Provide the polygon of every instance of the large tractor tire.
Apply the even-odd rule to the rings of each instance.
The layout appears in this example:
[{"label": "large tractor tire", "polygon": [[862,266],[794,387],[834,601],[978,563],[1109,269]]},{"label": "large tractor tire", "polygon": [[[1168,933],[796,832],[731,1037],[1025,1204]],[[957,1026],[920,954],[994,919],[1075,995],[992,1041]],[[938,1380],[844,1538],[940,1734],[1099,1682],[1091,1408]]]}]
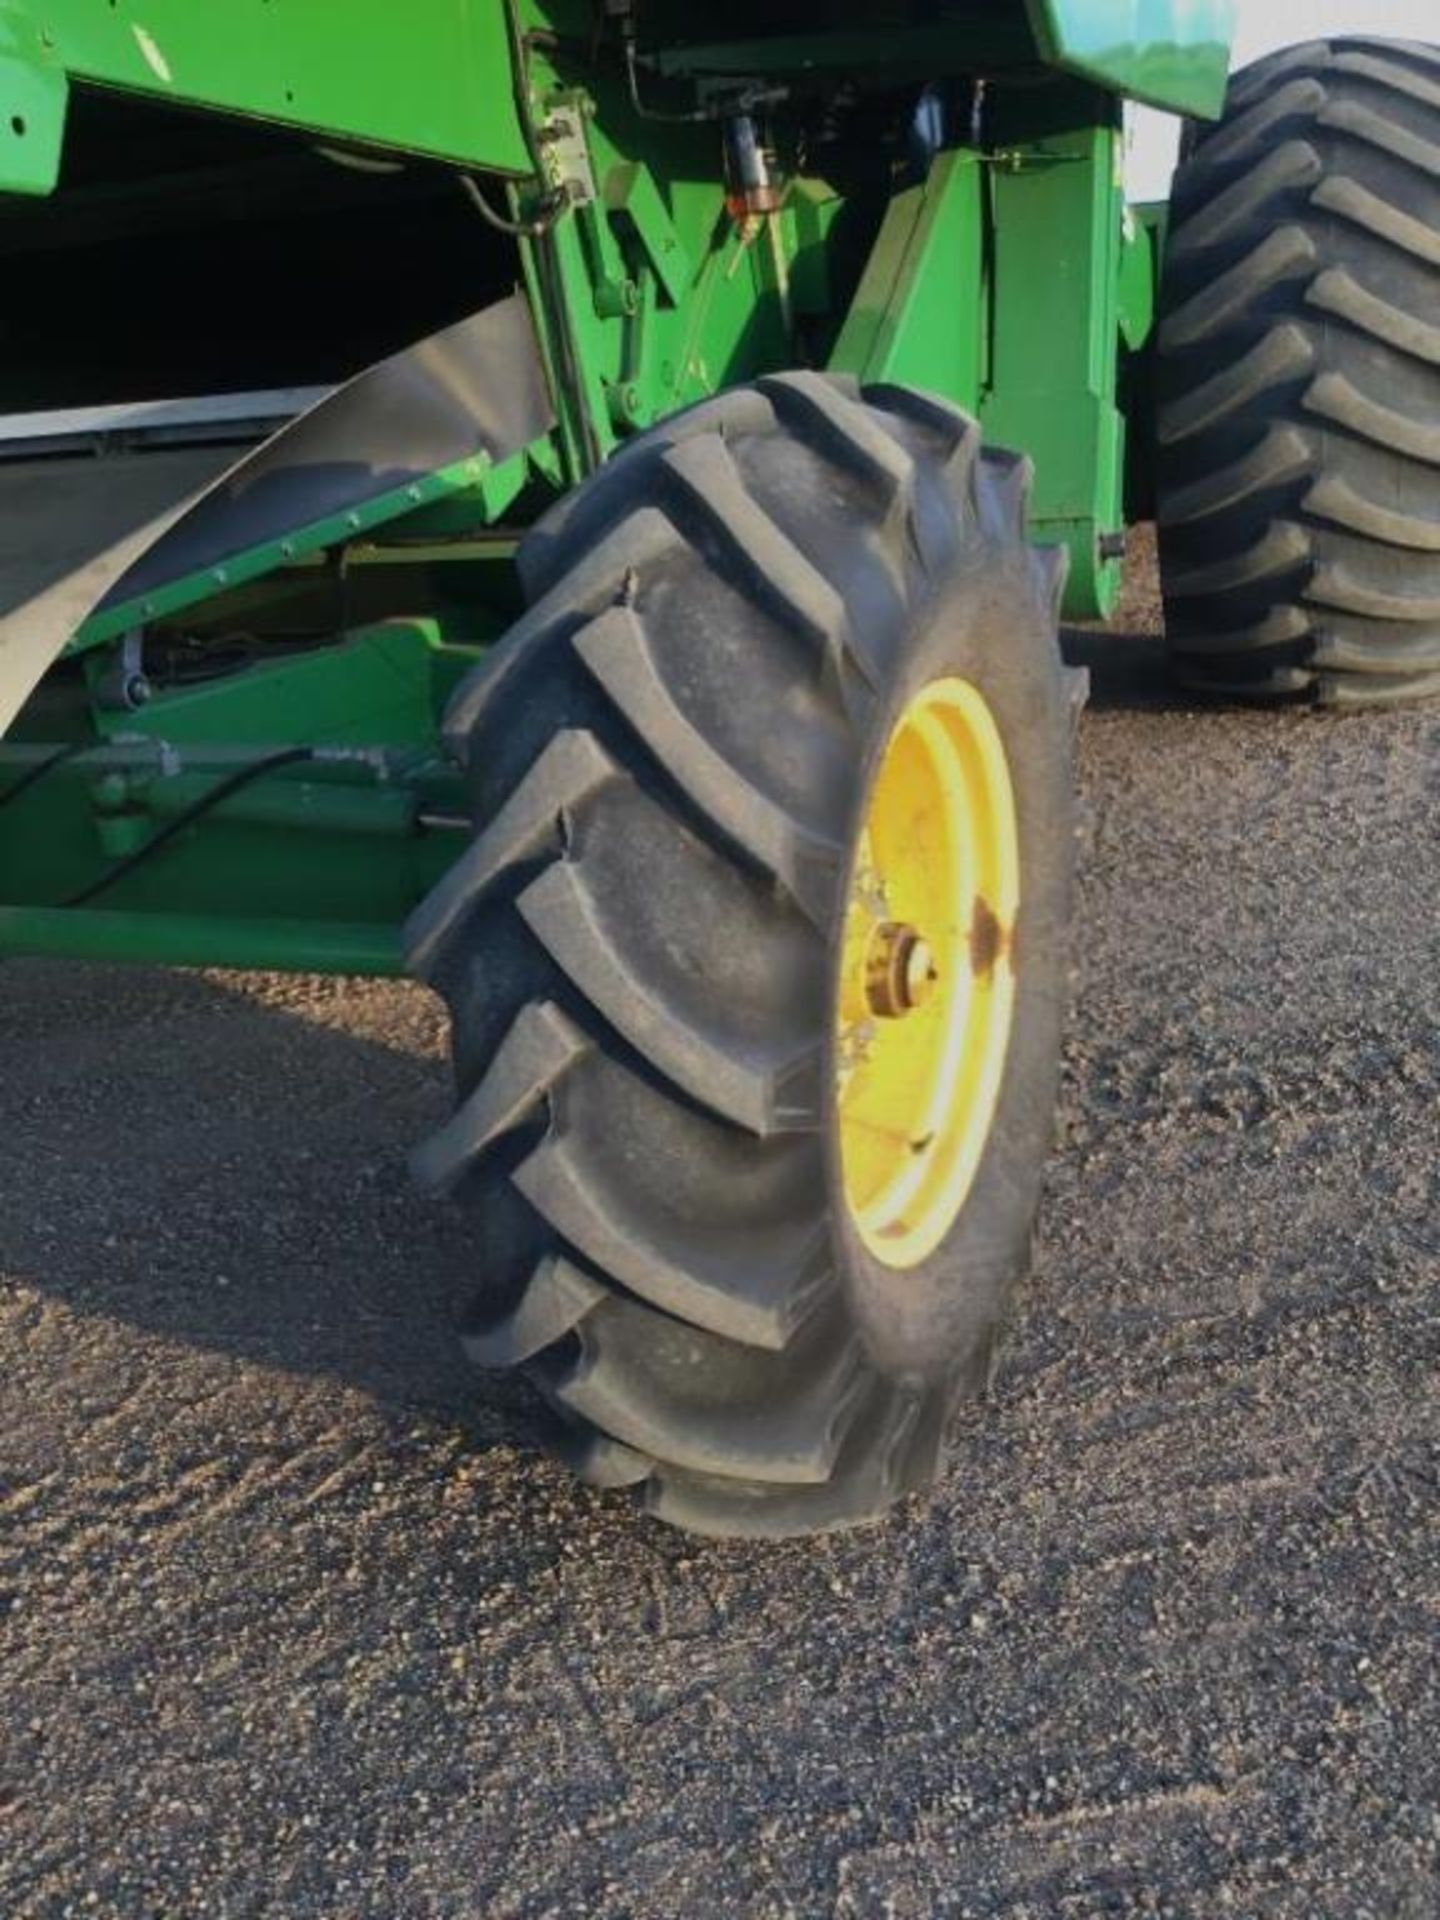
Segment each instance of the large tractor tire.
[{"label": "large tractor tire", "polygon": [[561,1450],[594,1483],[635,1486],[660,1517],[704,1533],[778,1535],[865,1521],[934,1477],[952,1402],[980,1391],[1029,1252],[1050,1133],[1066,976],[1064,944],[1072,850],[1068,714],[1056,639],[1060,559],[1025,545],[1028,462],[980,449],[975,425],[941,401],[797,374],[732,392],[650,431],[538,525],[519,553],[531,611],[454,695],[445,735],[470,780],[479,836],[409,926],[411,966],[443,994],[452,1013],[459,1110],[416,1157],[420,1175],[474,1210],[478,1296],[461,1313],[467,1350],[484,1367],[522,1367],[560,1416]]},{"label": "large tractor tire", "polygon": [[1176,669],[1189,685],[1233,696],[1306,700],[1337,707],[1389,704],[1440,694],[1440,51],[1416,44],[1350,38],[1314,41],[1262,60],[1235,76],[1222,121],[1196,136],[1176,178],[1158,332],[1158,515],[1167,629]]}]

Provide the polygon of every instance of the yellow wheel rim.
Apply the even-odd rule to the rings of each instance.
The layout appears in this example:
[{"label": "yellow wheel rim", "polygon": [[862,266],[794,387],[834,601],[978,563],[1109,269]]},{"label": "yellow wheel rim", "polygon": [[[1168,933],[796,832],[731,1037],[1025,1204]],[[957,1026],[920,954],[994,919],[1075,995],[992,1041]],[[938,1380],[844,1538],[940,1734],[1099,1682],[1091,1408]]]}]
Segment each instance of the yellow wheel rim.
[{"label": "yellow wheel rim", "polygon": [[1014,926],[1020,899],[1018,830],[1007,757],[990,707],[973,683],[951,676],[928,683],[907,705],[890,737],[872,790],[850,881],[837,1007],[836,1070],[840,1152],[846,1202],[865,1247],[887,1267],[912,1268],[936,1251],[967,1199],[991,1127],[1002,1078],[1014,1003]]}]

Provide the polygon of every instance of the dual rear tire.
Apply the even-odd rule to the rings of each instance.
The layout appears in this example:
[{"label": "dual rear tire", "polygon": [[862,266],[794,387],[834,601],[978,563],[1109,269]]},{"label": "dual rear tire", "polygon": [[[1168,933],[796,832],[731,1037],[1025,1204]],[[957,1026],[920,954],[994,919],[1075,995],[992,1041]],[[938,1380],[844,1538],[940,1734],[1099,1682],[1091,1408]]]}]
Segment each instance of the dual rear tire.
[{"label": "dual rear tire", "polygon": [[1350,38],[1314,41],[1262,60],[1235,76],[1222,121],[1196,130],[1174,186],[1157,348],[1158,517],[1167,631],[1177,674],[1190,687],[1233,697],[1309,701],[1340,708],[1400,703],[1440,695],[1440,51],[1416,44]]}]

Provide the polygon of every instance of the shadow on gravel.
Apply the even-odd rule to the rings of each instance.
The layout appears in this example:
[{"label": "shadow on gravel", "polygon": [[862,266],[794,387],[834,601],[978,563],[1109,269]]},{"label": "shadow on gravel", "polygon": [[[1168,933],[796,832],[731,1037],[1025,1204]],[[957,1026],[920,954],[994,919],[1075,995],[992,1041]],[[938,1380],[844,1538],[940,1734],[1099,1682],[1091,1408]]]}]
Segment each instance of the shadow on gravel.
[{"label": "shadow on gravel", "polygon": [[1214,713],[1224,704],[1184,690],[1170,675],[1163,632],[1163,612],[1159,590],[1154,527],[1141,524],[1128,533],[1126,574],[1120,603],[1110,623],[1067,626],[1061,629],[1061,648],[1067,665],[1089,669],[1091,710],[1130,710]]},{"label": "shadow on gravel", "polygon": [[1213,711],[1213,705],[1179,687],[1170,676],[1163,641],[1151,633],[1094,627],[1063,627],[1060,646],[1067,666],[1088,668],[1090,676],[1089,707],[1094,710]]},{"label": "shadow on gravel", "polygon": [[1295,739],[1268,714],[1177,723],[1139,594],[1108,632],[1069,635],[1111,717],[1080,734],[1090,834],[1078,884],[1078,982],[1039,1266],[989,1405],[967,1410],[937,1498],[856,1534],[764,1547],[680,1537],[513,1449],[516,1410],[465,1370],[448,1330],[449,1303],[477,1278],[468,1223],[410,1188],[404,1153],[449,1106],[442,1009],[409,985],[12,963],[0,975],[0,1457],[1,1915],[28,1920],[73,1913],[594,1917],[1139,1915],[1431,1920],[1440,1910],[1436,1361],[1440,1270],[1440,843],[1435,828],[1440,731],[1430,716],[1371,716]]},{"label": "shadow on gravel", "polygon": [[248,978],[233,989],[212,975],[21,961],[0,968],[0,1136],[6,1143],[7,1176],[0,1204],[0,1273],[85,1316],[113,1319],[162,1338],[305,1376],[337,1378],[400,1416],[431,1415],[491,1442],[529,1405],[522,1389],[476,1381],[458,1354],[451,1318],[472,1258],[465,1221],[412,1187],[406,1152],[449,1108],[448,1069],[436,1048],[444,1017],[422,989],[400,984]]}]

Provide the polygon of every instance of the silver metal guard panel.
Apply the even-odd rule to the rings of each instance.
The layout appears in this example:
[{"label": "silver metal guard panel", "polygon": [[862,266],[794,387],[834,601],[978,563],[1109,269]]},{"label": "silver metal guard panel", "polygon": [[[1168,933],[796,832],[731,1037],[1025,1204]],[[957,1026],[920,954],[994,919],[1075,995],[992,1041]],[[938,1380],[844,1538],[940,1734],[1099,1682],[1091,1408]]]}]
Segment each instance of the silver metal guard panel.
[{"label": "silver metal guard panel", "polygon": [[43,674],[89,614],[147,594],[324,519],[344,514],[442,469],[482,454],[497,463],[523,450],[553,426],[554,412],[526,302],[517,294],[360,373],[236,461],[233,445],[158,443],[137,418],[125,450],[0,460],[0,733],[7,729]]}]

